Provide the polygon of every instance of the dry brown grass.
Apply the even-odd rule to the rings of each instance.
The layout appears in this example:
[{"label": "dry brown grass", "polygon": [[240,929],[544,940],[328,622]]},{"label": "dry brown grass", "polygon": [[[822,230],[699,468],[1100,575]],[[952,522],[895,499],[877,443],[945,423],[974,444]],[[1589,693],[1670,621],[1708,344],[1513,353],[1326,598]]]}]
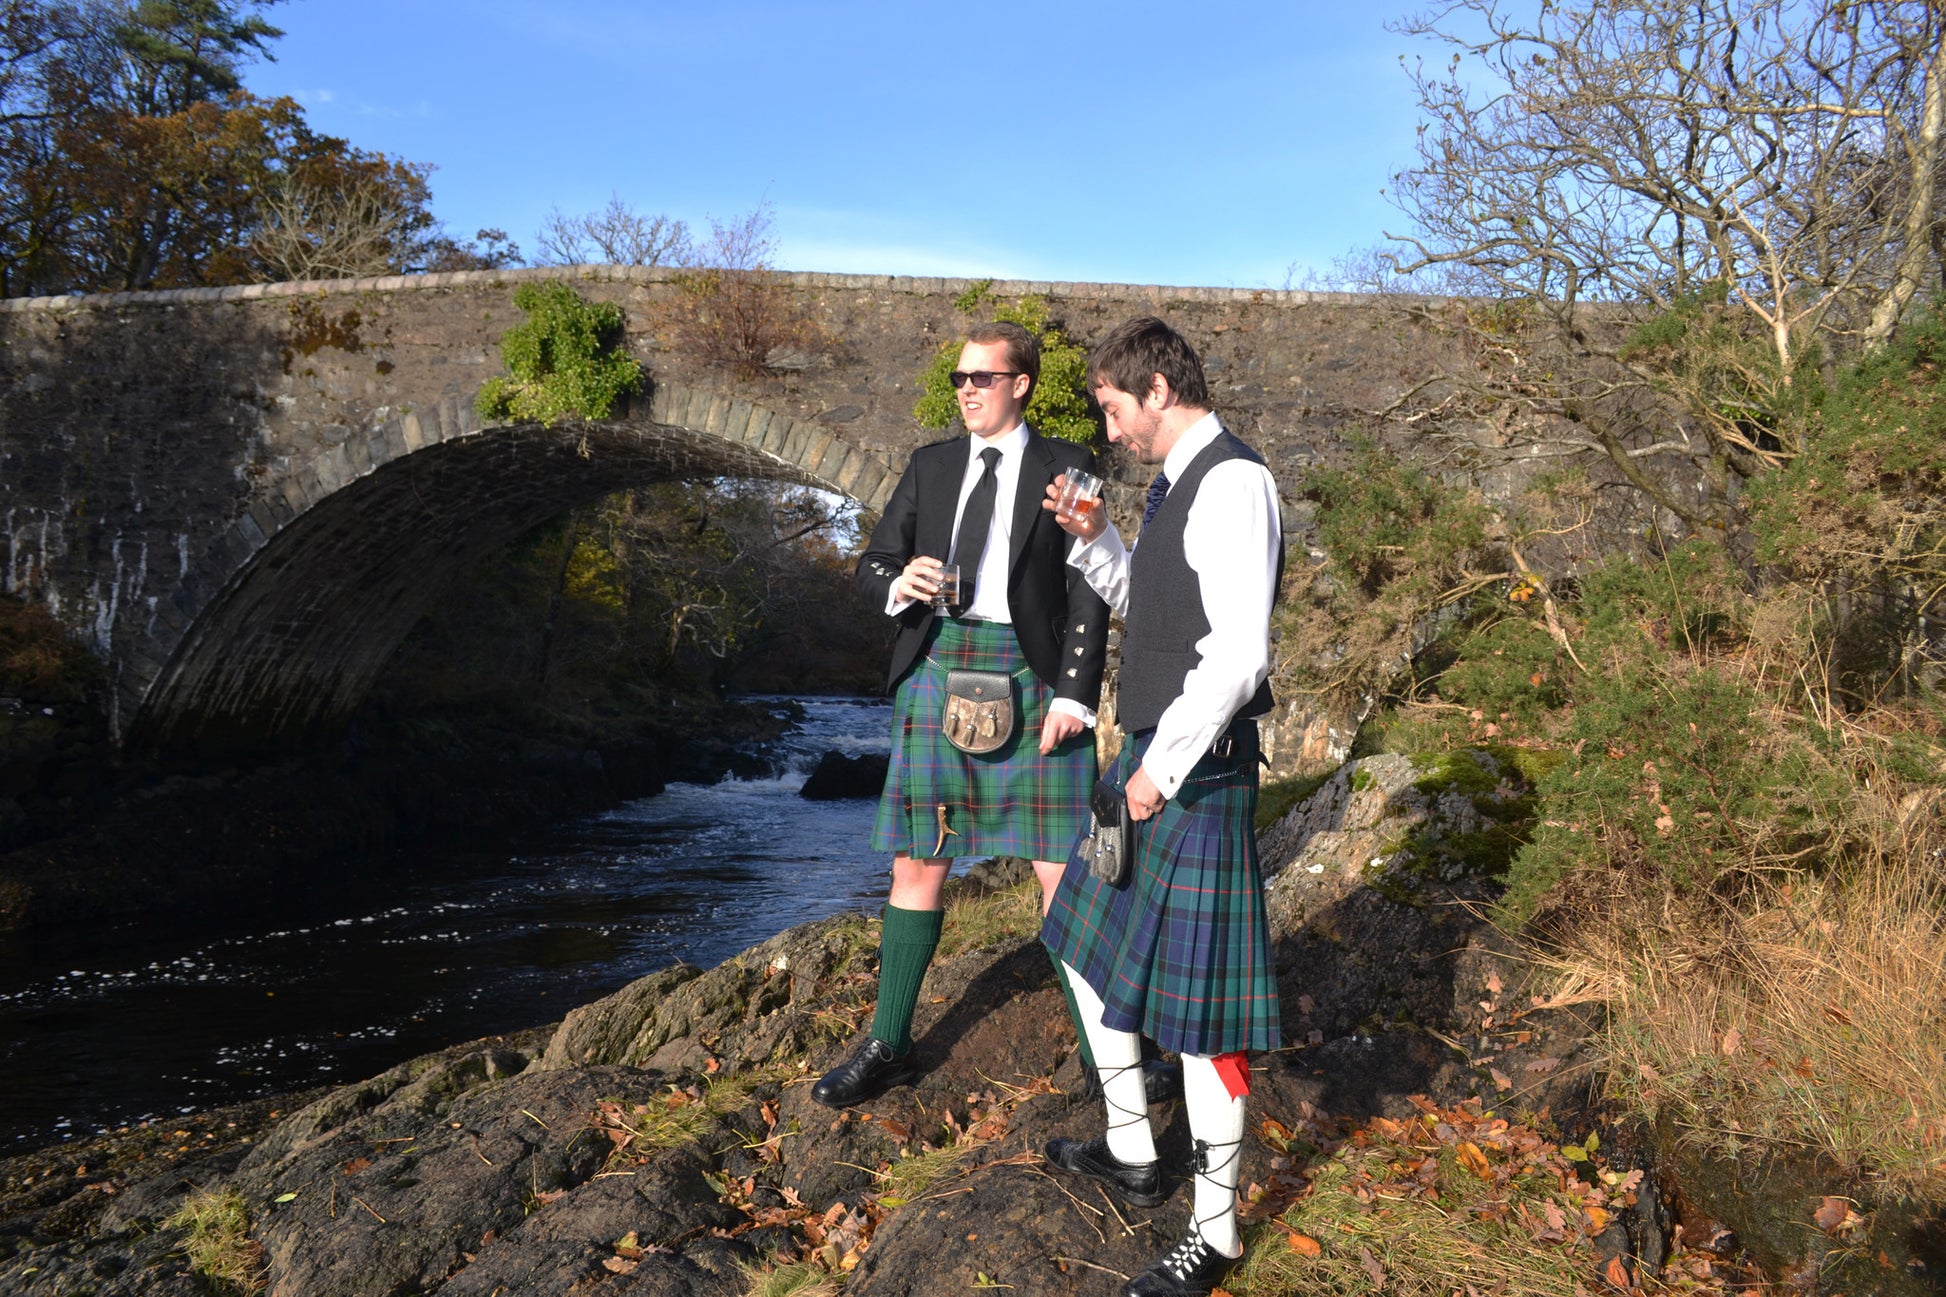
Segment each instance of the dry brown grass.
[{"label": "dry brown grass", "polygon": [[1041,897],[1037,880],[1031,878],[1010,888],[991,892],[955,884],[948,888],[941,939],[935,958],[942,961],[969,951],[987,948],[1002,940],[1038,934],[1041,922]]},{"label": "dry brown grass", "polygon": [[826,1272],[813,1261],[797,1261],[766,1264],[745,1264],[743,1268],[748,1287],[746,1297],[833,1297],[840,1291],[841,1281]]},{"label": "dry brown grass", "polygon": [[1867,863],[1823,876],[1777,875],[1732,905],[1710,902],[1640,904],[1581,930],[1561,965],[1566,975],[1599,988],[1611,1011],[1606,1046],[1613,1086],[1645,1111],[1668,1113],[1693,1137],[1727,1149],[1756,1141],[1814,1150],[1908,1192],[1946,1188],[1946,930],[1946,832],[1941,831],[1939,793],[1909,796],[1886,822],[1884,842]]},{"label": "dry brown grass", "polygon": [[1403,1122],[1380,1117],[1337,1138],[1330,1123],[1300,1122],[1297,1130],[1269,1120],[1259,1127],[1272,1148],[1323,1141],[1323,1153],[1293,1180],[1275,1175],[1249,1210],[1245,1260],[1222,1286],[1237,1297],[1284,1297],[1288,1294],[1449,1296],[1465,1292],[1571,1297],[1599,1290],[1604,1282],[1591,1239],[1634,1200],[1641,1178],[1593,1167],[1584,1147],[1573,1149],[1574,1158],[1597,1173],[1584,1179],[1564,1150],[1534,1132],[1483,1110],[1476,1100],[1447,1110],[1415,1098],[1421,1114]]}]

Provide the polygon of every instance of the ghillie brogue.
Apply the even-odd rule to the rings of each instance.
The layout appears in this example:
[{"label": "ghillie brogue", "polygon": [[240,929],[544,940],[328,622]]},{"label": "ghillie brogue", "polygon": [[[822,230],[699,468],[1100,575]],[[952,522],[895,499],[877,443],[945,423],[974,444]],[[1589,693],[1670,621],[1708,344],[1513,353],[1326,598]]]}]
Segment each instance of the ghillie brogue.
[{"label": "ghillie brogue", "polygon": [[1227,1258],[1210,1246],[1193,1226],[1189,1233],[1151,1267],[1135,1277],[1122,1290],[1122,1297],[1207,1297],[1238,1258]]}]

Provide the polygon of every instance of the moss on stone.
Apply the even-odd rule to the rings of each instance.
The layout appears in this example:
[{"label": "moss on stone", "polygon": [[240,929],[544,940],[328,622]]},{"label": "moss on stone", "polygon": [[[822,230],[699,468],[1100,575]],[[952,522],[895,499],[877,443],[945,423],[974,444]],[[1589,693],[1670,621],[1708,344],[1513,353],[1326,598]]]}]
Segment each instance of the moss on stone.
[{"label": "moss on stone", "polygon": [[[1467,877],[1504,879],[1518,850],[1528,841],[1537,806],[1528,769],[1543,770],[1550,754],[1504,749],[1469,749],[1418,756],[1413,760],[1425,772],[1412,787],[1433,803],[1434,816],[1414,828],[1395,849],[1388,847],[1388,863],[1373,888],[1390,899],[1409,903],[1426,881],[1450,882]],[[1440,829],[1437,805],[1450,798],[1463,797],[1484,823],[1479,829],[1457,832]]]},{"label": "moss on stone", "polygon": [[1306,801],[1336,774],[1335,769],[1318,774],[1281,779],[1262,785],[1259,790],[1255,816],[1255,828],[1260,833],[1280,822],[1292,809]]}]

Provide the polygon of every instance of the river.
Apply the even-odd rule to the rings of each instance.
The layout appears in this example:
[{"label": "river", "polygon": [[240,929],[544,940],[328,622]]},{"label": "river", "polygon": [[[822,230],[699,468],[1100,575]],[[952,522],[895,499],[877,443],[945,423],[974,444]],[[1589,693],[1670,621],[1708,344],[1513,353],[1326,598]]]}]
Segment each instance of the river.
[{"label": "river", "polygon": [[567,1011],[680,959],[707,967],[789,926],[882,899],[889,860],[867,850],[870,801],[810,802],[797,792],[822,752],[884,752],[891,708],[883,701],[804,698],[805,722],[773,748],[775,777],[680,785],[597,816],[556,825],[490,850],[453,850],[402,861],[395,876],[356,883],[333,906],[300,924],[185,939],[101,934],[92,941],[0,940],[0,1154],[269,1094],[361,1079],[410,1057],[457,1042],[558,1020]]}]

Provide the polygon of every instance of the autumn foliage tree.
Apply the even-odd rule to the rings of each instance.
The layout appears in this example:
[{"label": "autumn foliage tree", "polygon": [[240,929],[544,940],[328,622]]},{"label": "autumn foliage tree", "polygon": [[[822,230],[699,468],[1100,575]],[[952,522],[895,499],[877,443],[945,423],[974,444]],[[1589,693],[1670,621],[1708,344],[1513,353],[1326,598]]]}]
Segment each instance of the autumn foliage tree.
[{"label": "autumn foliage tree", "polygon": [[0,0],[0,295],[159,288],[402,271],[436,256],[439,231],[429,209],[428,166],[401,162],[312,130],[294,100],[263,100],[241,90],[240,70],[281,34],[260,13],[270,0]]}]

